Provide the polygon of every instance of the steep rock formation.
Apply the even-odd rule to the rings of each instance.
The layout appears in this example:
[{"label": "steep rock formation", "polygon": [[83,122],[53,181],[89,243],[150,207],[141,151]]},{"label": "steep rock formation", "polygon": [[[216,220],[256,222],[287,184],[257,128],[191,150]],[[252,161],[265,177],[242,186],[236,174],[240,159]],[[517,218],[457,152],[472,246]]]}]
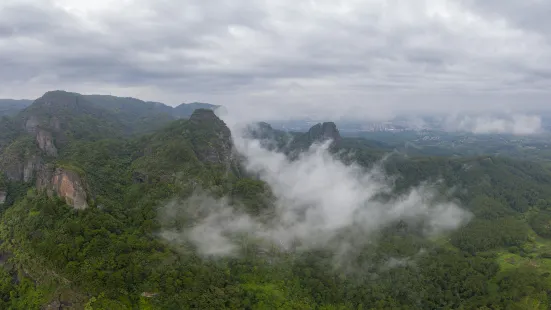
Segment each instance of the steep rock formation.
[{"label": "steep rock formation", "polygon": [[194,111],[189,120],[189,130],[191,137],[191,141],[198,159],[202,162],[212,164],[231,165],[234,159],[233,146],[230,130],[222,120],[218,118],[212,110],[203,109],[199,109]]},{"label": "steep rock formation", "polygon": [[30,182],[35,178],[37,170],[38,170],[42,162],[40,157],[34,157],[29,160],[26,161],[23,166],[23,182]]},{"label": "steep rock formation", "polygon": [[269,124],[265,122],[258,122],[245,127],[242,133],[242,136],[247,139],[252,139],[259,140],[260,144],[266,149],[274,151],[287,152],[289,151],[289,147],[294,138],[295,133],[291,133],[280,130],[275,129]]},{"label": "steep rock formation", "polygon": [[24,126],[26,131],[30,133],[35,133],[37,128],[40,124],[40,121],[37,116],[33,115],[26,120]]},{"label": "steep rock formation", "polygon": [[331,122],[325,122],[323,123],[319,123],[310,128],[307,134],[309,141],[314,142],[318,142],[325,141],[330,139],[336,144],[340,143],[341,137],[339,132],[335,123]]},{"label": "steep rock formation", "polygon": [[4,204],[6,200],[7,194],[6,190],[0,189],[0,205]]},{"label": "steep rock formation", "polygon": [[310,128],[308,132],[306,133],[296,135],[289,148],[290,152],[294,154],[293,157],[299,153],[309,148],[312,144],[322,142],[329,140],[332,140],[330,147],[334,149],[339,147],[342,139],[338,130],[334,122],[326,122],[324,123],[319,123]]},{"label": "steep rock formation", "polygon": [[49,156],[56,157],[58,153],[58,151],[54,143],[54,138],[51,132],[48,131],[37,127],[36,132],[36,141],[38,145],[39,148]]},{"label": "steep rock formation", "polygon": [[0,169],[4,172],[6,176],[10,181],[25,182],[31,182],[34,178],[38,169],[41,164],[41,158],[37,156],[32,157],[27,159],[9,160],[4,160],[1,165]]},{"label": "steep rock formation", "polygon": [[65,199],[66,203],[76,209],[84,209],[88,208],[88,196],[85,182],[78,173],[69,169],[59,167],[54,169],[51,165],[43,167],[40,171],[37,178],[36,187],[40,190],[45,190],[49,196],[56,195]]},{"label": "steep rock formation", "polygon": [[244,130],[243,134],[244,138],[261,140],[270,139],[275,139],[276,134],[276,130],[274,130],[270,124],[265,122],[260,122],[248,125]]}]

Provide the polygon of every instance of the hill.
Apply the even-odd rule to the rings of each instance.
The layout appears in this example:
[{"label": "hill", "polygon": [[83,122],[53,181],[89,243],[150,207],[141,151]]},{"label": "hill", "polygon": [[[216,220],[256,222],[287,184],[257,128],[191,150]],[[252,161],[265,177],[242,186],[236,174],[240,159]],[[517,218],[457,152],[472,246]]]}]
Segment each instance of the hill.
[{"label": "hill", "polygon": [[[47,101],[53,104],[52,111],[64,104],[64,109],[70,109],[69,104],[76,105],[79,99],[81,102],[80,106],[90,109],[95,109],[116,118],[121,125],[126,128],[126,133],[145,133],[152,130],[160,128],[173,120],[181,118],[189,118],[196,109],[205,109],[214,110],[221,106],[204,103],[196,103],[182,104],[176,107],[172,107],[159,102],[143,101],[135,98],[127,97],[119,97],[107,95],[84,95],[76,93],[57,90],[48,92],[36,100],[24,100],[0,99],[0,116],[14,116],[26,109],[39,113],[40,111],[35,108],[30,107],[34,103]],[[83,113],[89,115],[91,113]]]},{"label": "hill", "polygon": [[[317,124],[305,133],[276,131],[266,122],[247,128],[245,138],[262,140],[266,149],[244,154],[233,141],[234,132],[209,109],[195,109],[189,118],[155,122],[133,117],[165,109],[157,104],[97,96],[89,97],[67,92],[49,92],[17,115],[2,120],[0,159],[0,309],[70,308],[75,309],[437,309],[548,309],[551,265],[551,172],[537,162],[490,156],[464,157],[406,156],[383,142],[341,137],[338,128],[331,122]],[[457,217],[465,216],[450,206],[459,205],[473,216],[457,227]],[[338,227],[352,204],[358,206],[348,226]],[[334,141],[327,151],[307,152],[327,140]],[[444,232],[434,233],[434,227],[450,227]],[[126,112],[133,102],[140,107]]]}]

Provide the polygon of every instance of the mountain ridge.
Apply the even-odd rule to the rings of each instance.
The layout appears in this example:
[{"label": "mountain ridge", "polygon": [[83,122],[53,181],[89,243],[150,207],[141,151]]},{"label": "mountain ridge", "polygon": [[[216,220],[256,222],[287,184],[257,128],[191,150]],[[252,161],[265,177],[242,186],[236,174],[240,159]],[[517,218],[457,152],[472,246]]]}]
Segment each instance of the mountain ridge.
[{"label": "mountain ridge", "polygon": [[88,101],[97,106],[115,113],[119,112],[123,109],[132,109],[132,116],[141,118],[145,117],[147,113],[160,114],[172,119],[179,118],[189,118],[195,109],[210,109],[214,110],[222,106],[212,104],[199,102],[183,103],[176,106],[172,106],[156,101],[146,101],[132,97],[125,97],[109,95],[95,94],[84,95],[79,93],[61,90],[52,90],[45,93],[40,97],[34,100],[20,99],[0,99],[0,116],[12,116],[31,105],[37,100],[42,98],[67,96],[72,97],[78,97]]},{"label": "mountain ridge", "polygon": [[[74,93],[50,92],[16,116],[0,119],[0,179],[0,309],[72,308],[77,309],[318,309],[358,309],[368,305],[374,309],[504,308],[537,304],[547,307],[551,218],[551,171],[541,163],[488,156],[470,157],[407,156],[395,153],[386,143],[341,137],[339,129],[332,121],[312,125],[307,132],[276,131],[268,122],[251,126],[244,137],[265,140],[278,154],[262,152],[259,170],[242,169],[247,160],[234,149],[231,129],[210,109],[195,109],[187,119],[137,118],[155,104],[135,103],[144,108],[124,112],[127,101],[114,108],[104,96],[100,104]],[[336,217],[351,204],[398,211],[393,203],[406,209],[422,207],[420,217],[406,215],[390,222],[376,213],[368,219],[353,214],[352,224],[330,240],[303,251],[300,243],[308,244],[301,234],[294,236],[291,248],[280,247],[279,240],[263,239],[267,232],[292,234],[298,220],[299,233],[310,230],[300,218],[314,213],[316,230],[324,241],[324,222],[333,218],[317,217],[318,202]],[[435,210],[424,201],[434,199],[437,207],[459,204],[475,216],[469,222],[446,234],[426,236],[431,225],[455,223],[455,214],[439,213],[438,217],[423,217]],[[391,184],[365,205],[356,201],[380,177],[372,168],[383,171]],[[294,156],[312,146],[332,139],[329,157],[313,152],[305,156]],[[297,206],[298,216],[283,219],[279,214]],[[215,249],[214,256],[205,254],[197,238]],[[376,231],[370,234],[354,228],[375,223]],[[271,184],[280,172],[290,177]],[[228,256],[228,244],[235,246],[233,254]]]}]

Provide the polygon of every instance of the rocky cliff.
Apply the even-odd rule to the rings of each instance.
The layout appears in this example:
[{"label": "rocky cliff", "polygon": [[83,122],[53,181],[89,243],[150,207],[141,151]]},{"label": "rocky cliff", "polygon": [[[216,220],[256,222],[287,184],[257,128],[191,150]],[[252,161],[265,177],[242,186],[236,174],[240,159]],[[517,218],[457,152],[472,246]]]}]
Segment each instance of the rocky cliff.
[{"label": "rocky cliff", "polygon": [[7,191],[3,189],[0,189],[0,205],[4,204],[6,200],[7,195]]},{"label": "rocky cliff", "polygon": [[331,122],[327,122],[323,123],[319,123],[311,127],[308,132],[301,134],[296,135],[289,148],[290,151],[296,155],[297,152],[303,151],[309,148],[312,144],[326,141],[331,139],[331,148],[335,148],[340,146],[342,139],[338,130],[335,123]]},{"label": "rocky cliff", "polygon": [[222,120],[218,118],[212,110],[204,109],[199,109],[194,111],[189,120],[189,132],[195,153],[200,161],[210,164],[219,164],[227,166],[231,165],[234,159],[233,143],[230,130]]},{"label": "rocky cliff", "polygon": [[335,123],[331,122],[325,122],[323,123],[319,123],[310,128],[307,134],[309,141],[314,142],[319,142],[328,140],[332,140],[336,144],[340,143],[341,137],[339,132]]},{"label": "rocky cliff", "polygon": [[36,130],[36,141],[40,150],[41,150],[49,156],[55,157],[58,155],[58,151],[54,143],[54,138],[51,132],[46,130],[40,128]]},{"label": "rocky cliff", "polygon": [[65,199],[66,203],[76,209],[84,209],[88,208],[88,197],[86,184],[83,178],[76,172],[68,168],[59,167],[55,168],[51,165],[43,166],[40,170],[37,177],[36,185],[37,189],[46,191],[49,196],[57,195],[58,196]]},{"label": "rocky cliff", "polygon": [[3,172],[10,181],[29,182],[33,180],[36,171],[42,161],[39,150],[35,141],[30,137],[26,136],[22,136],[6,147],[0,155],[0,172]]},{"label": "rocky cliff", "polygon": [[[181,170],[193,174],[204,168],[224,169],[228,173],[238,173],[239,169],[238,160],[234,149],[230,131],[223,121],[216,116],[212,110],[199,109],[187,120],[178,120],[152,135],[142,140],[140,155],[132,164],[132,180],[136,183],[145,183],[168,182],[175,179]],[[196,168],[190,170],[190,166]]]}]

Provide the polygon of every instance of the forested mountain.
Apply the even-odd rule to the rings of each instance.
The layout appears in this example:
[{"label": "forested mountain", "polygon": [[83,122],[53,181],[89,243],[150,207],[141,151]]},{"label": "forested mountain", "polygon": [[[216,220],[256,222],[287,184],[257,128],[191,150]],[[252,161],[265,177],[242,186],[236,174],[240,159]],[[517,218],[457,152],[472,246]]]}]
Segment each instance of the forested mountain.
[{"label": "forested mountain", "polygon": [[[189,118],[196,109],[205,109],[214,110],[221,106],[204,103],[196,103],[182,104],[176,107],[172,107],[159,102],[150,102],[128,97],[119,97],[107,95],[86,95],[58,90],[46,93],[35,101],[25,100],[0,99],[0,116],[12,116],[18,114],[26,115],[41,114],[43,109],[48,109],[48,105],[36,104],[42,102],[49,103],[56,106],[49,108],[55,111],[63,105],[63,109],[58,112],[63,116],[68,113],[76,113],[81,117],[95,117],[102,120],[106,118],[112,119],[116,118],[119,126],[124,127],[123,133],[145,133],[155,129],[159,129],[171,121],[181,118]],[[19,113],[25,109],[27,113]],[[82,111],[78,109],[86,109],[89,111]]]},{"label": "forested mountain", "polygon": [[[249,127],[241,138],[209,109],[196,109],[185,119],[174,119],[161,104],[102,96],[89,96],[56,91],[45,94],[20,113],[0,120],[0,248],[0,309],[456,309],[549,309],[551,295],[551,172],[536,162],[489,156],[467,157],[408,157],[383,142],[341,137],[335,123],[320,123],[304,133],[289,133],[272,129],[266,122]],[[309,232],[322,236],[330,226],[299,226],[316,208],[315,203],[330,207],[331,219],[341,219],[350,203],[371,210],[372,219],[353,213],[353,225],[342,227],[328,238],[311,241]],[[306,211],[290,219],[278,213],[289,211],[286,206],[304,206]],[[263,149],[246,149],[242,140],[262,140]],[[353,200],[371,191],[378,192],[362,203]],[[281,246],[286,236],[294,233],[298,239]],[[436,234],[426,230],[435,227],[451,228]],[[332,141],[326,152],[319,144],[325,141]],[[339,195],[316,192],[319,187]],[[431,200],[436,208],[421,208]],[[277,183],[280,173],[291,176]],[[447,205],[461,206],[461,214]],[[302,183],[289,186],[297,178]],[[459,226],[457,217],[465,217]]]}]

